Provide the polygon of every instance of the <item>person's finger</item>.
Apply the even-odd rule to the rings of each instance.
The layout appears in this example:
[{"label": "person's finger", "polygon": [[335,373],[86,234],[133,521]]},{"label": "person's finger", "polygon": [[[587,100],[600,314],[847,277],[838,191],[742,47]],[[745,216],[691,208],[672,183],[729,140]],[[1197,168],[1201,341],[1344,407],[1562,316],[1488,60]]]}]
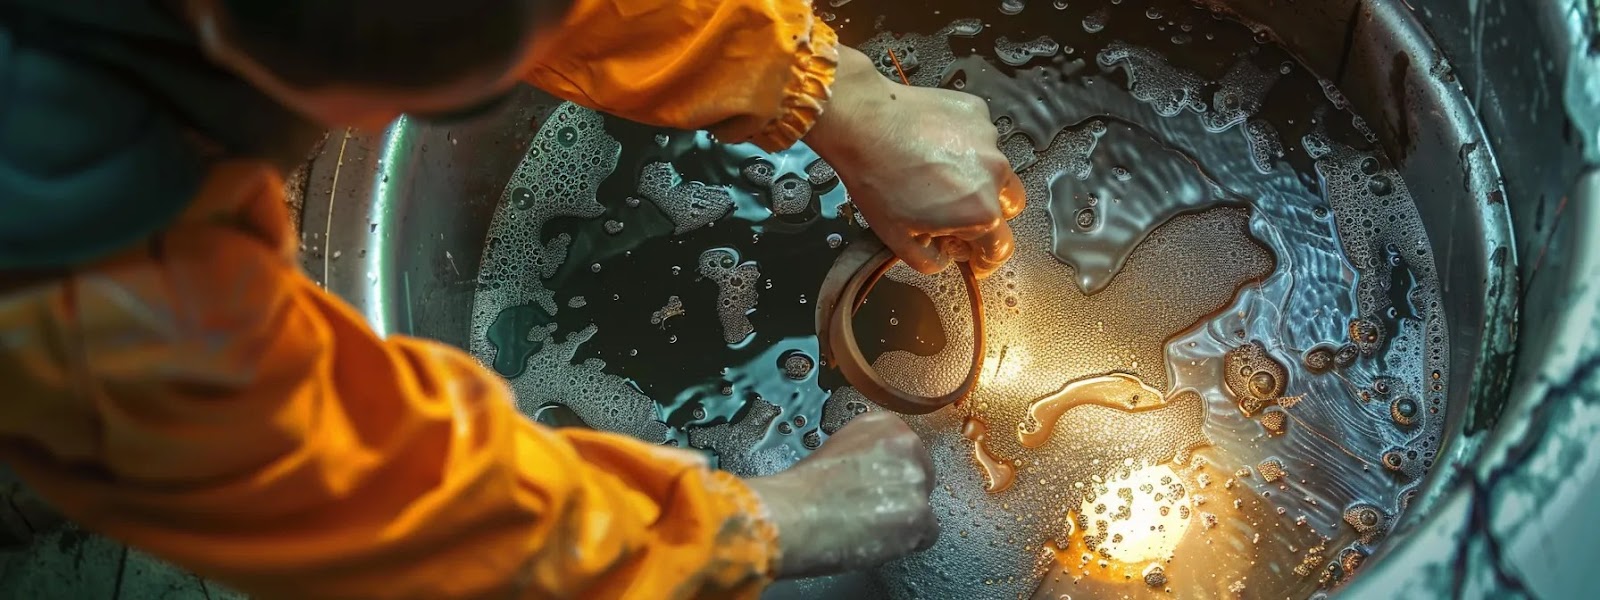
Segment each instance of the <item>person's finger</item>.
[{"label": "person's finger", "polygon": [[961,239],[951,236],[940,236],[935,238],[940,253],[952,261],[959,262],[970,261],[972,254],[971,246]]},{"label": "person's finger", "polygon": [[924,235],[913,236],[901,229],[891,228],[879,231],[879,236],[886,246],[892,250],[900,260],[919,272],[931,275],[942,271],[950,265],[950,258],[941,252],[931,237]]},{"label": "person's finger", "polygon": [[969,247],[969,255],[968,262],[977,276],[983,278],[994,272],[1010,258],[1015,249],[1013,234],[1007,223],[1002,222],[999,226],[980,236],[965,242]]},{"label": "person's finger", "polygon": [[1015,218],[1025,209],[1027,200],[1024,186],[1015,172],[1010,169],[1009,162],[1003,166],[1004,174],[999,199],[1002,214],[1004,219],[1009,220]]}]

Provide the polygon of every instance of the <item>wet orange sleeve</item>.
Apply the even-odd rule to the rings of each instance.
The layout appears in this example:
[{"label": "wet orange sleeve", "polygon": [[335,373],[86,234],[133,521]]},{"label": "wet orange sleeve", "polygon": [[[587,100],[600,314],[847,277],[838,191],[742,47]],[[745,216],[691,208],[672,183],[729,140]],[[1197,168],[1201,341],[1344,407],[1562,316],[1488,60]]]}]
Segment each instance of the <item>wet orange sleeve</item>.
[{"label": "wet orange sleeve", "polygon": [[297,271],[278,177],[266,168],[239,164],[218,168],[198,205],[240,207],[187,219],[149,244],[109,262],[47,283],[17,286],[0,295],[0,455],[60,510],[81,523],[257,596],[297,598],[712,598],[756,596],[777,561],[774,530],[758,499],[735,477],[708,469],[701,456],[602,432],[546,429],[517,414],[504,384],[457,349],[417,339],[377,337],[353,311]]},{"label": "wet orange sleeve", "polygon": [[683,129],[708,129],[723,142],[753,142],[770,152],[786,148],[803,136],[821,113],[838,63],[837,37],[831,29],[814,16],[810,0],[575,0],[560,24],[538,32],[526,77],[531,84],[578,104],[635,121]]}]

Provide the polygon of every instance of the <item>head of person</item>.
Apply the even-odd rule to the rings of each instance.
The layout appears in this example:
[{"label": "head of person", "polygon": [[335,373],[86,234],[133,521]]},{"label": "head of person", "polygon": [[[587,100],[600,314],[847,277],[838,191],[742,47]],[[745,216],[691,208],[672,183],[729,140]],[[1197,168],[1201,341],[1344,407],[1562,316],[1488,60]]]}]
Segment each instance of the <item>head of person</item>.
[{"label": "head of person", "polygon": [[381,126],[402,113],[448,115],[470,112],[493,104],[513,88],[526,64],[538,28],[559,21],[570,0],[183,0],[185,13],[209,56],[289,107],[328,125]]}]

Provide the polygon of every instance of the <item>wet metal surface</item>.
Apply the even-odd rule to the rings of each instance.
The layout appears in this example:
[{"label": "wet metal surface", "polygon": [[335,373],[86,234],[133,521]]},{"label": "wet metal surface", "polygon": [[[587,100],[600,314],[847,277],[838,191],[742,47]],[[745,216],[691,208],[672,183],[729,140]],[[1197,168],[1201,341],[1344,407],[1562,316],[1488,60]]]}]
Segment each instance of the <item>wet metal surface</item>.
[{"label": "wet metal surface", "polygon": [[[1474,410],[1450,426],[1460,434],[1434,494],[1426,496],[1395,536],[1410,536],[1349,589],[1352,596],[1455,597],[1573,596],[1585,580],[1600,525],[1583,507],[1596,483],[1597,460],[1586,448],[1596,428],[1595,332],[1597,295],[1585,282],[1595,280],[1598,249],[1590,246],[1592,191],[1579,194],[1573,183],[1595,145],[1595,127],[1570,107],[1583,105],[1583,95],[1553,93],[1569,80],[1593,82],[1593,13],[1587,4],[1483,0],[1416,0],[1408,4],[1344,1],[1238,5],[1240,13],[1265,23],[1321,72],[1338,73],[1359,113],[1367,114],[1411,181],[1435,182],[1415,191],[1437,219],[1428,228],[1441,256],[1458,252],[1454,245],[1487,245],[1493,259],[1478,271],[1441,274],[1460,285],[1446,288],[1447,298],[1486,298],[1506,317],[1517,299],[1527,303],[1519,318],[1451,324],[1454,331],[1470,332],[1483,341],[1460,352],[1483,355],[1488,367],[1457,371],[1478,394]],[[386,229],[368,229],[375,221],[363,213],[355,237],[334,244],[348,255],[355,248],[385,248],[386,254],[360,263],[330,262],[325,282],[360,305],[381,327],[456,341],[464,336],[461,312],[434,302],[469,284],[494,191],[451,189],[465,181],[488,180],[481,188],[493,188],[510,176],[516,153],[450,144],[451,132],[413,126],[354,140],[371,162],[398,144],[432,144],[431,152],[408,154],[409,165],[368,163],[349,192],[333,190],[362,213],[375,203],[392,219]],[[391,176],[416,177],[416,172],[461,174],[457,183],[373,194],[374,184]],[[525,142],[527,132],[502,125],[495,129],[500,144]],[[1510,212],[1516,235],[1491,226],[1496,212]],[[464,200],[464,212],[436,208],[440,196]],[[383,302],[362,302],[373,286],[394,290]],[[443,246],[463,269],[459,275],[444,262]],[[1445,100],[1458,88],[1474,106]],[[1505,180],[1489,180],[1497,157]],[[1511,364],[1513,334],[1522,357]],[[1426,22],[1432,42],[1410,20]],[[549,104],[530,103],[523,110],[548,110]],[[1462,295],[1460,286],[1487,291]],[[308,201],[308,220],[319,210]]]}]

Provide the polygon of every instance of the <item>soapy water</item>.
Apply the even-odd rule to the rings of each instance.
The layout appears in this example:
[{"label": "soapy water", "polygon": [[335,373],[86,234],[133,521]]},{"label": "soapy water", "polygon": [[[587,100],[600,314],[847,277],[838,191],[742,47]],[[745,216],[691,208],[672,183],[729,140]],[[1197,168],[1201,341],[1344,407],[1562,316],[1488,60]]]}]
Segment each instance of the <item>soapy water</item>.
[{"label": "soapy water", "polygon": [[[1431,250],[1404,183],[1324,85],[1248,28],[1191,7],[1016,2],[910,24],[903,15],[877,20],[868,1],[836,7],[880,29],[840,31],[897,81],[896,60],[912,84],[960,89],[988,100],[1006,154],[1026,186],[1030,206],[1014,222],[1016,257],[982,285],[989,345],[978,390],[960,405],[908,420],[928,444],[941,483],[932,500],[945,532],[934,548],[859,575],[785,583],[771,592],[906,598],[1180,596],[1305,597],[1343,583],[1381,542],[1434,457],[1444,421],[1448,350]],[[799,460],[855,415],[879,409],[819,362],[812,310],[821,276],[858,229],[833,169],[803,146],[773,154],[696,134],[633,126],[566,104],[546,120],[499,204],[485,254],[471,340],[473,353],[510,380],[521,410],[553,424],[582,424],[706,452],[721,467],[742,476],[770,475]],[[888,381],[915,393],[941,394],[965,374],[971,331],[963,289],[954,273],[927,277],[897,266],[856,316],[862,349]]]}]

